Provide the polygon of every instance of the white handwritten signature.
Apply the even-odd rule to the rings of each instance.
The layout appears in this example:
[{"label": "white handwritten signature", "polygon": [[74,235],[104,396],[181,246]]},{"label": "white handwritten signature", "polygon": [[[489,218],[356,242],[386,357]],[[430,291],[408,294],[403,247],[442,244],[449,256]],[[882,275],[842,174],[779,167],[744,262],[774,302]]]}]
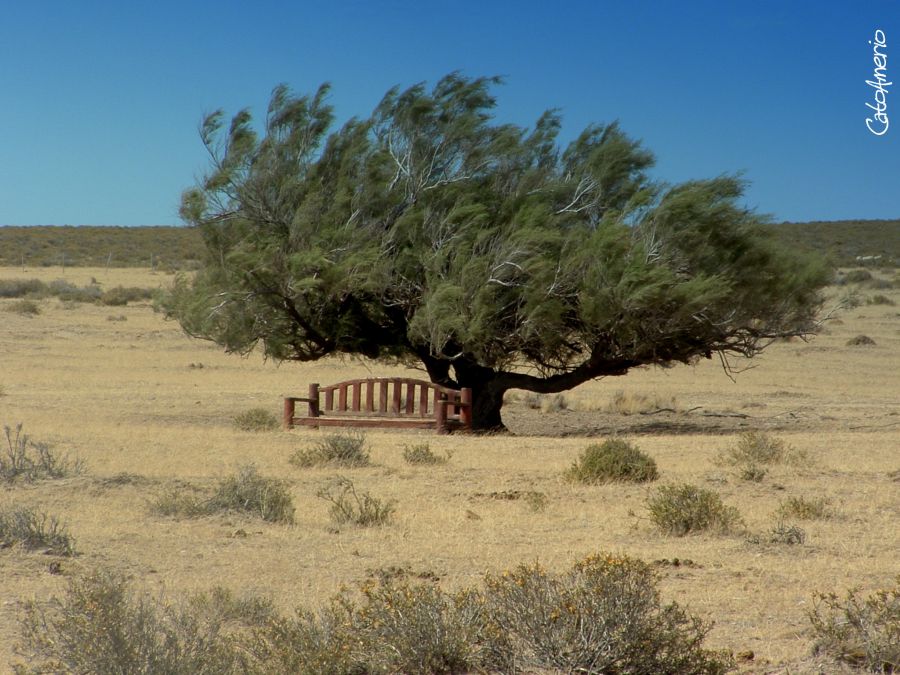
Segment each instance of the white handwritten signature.
[{"label": "white handwritten signature", "polygon": [[875,105],[867,101],[866,106],[875,111],[874,118],[866,118],[866,125],[870,132],[879,136],[883,135],[888,131],[889,123],[887,112],[887,91],[886,87],[892,85],[892,82],[888,82],[886,73],[887,55],[885,51],[878,51],[886,49],[886,37],[884,31],[877,29],[874,35],[874,44],[870,39],[869,44],[873,44],[873,59],[875,66],[873,80],[866,80],[866,84],[874,88]]}]

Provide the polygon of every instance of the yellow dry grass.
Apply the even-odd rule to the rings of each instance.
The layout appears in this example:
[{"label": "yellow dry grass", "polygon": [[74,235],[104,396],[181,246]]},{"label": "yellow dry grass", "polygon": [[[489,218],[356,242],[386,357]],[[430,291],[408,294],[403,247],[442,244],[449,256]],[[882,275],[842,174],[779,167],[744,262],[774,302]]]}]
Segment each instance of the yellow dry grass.
[{"label": "yellow dry grass", "polygon": [[[540,412],[515,399],[504,412],[516,437],[440,437],[418,432],[368,432],[374,466],[342,470],[294,468],[287,460],[295,450],[319,437],[319,431],[247,433],[233,428],[232,417],[248,408],[265,407],[278,415],[282,395],[304,393],[308,383],[403,372],[359,360],[279,365],[224,354],[216,346],[191,339],[144,304],[114,308],[46,299],[36,317],[2,311],[12,300],[0,300],[0,424],[21,424],[32,437],[86,460],[86,474],[57,481],[0,487],[0,505],[34,505],[65,519],[81,555],[62,561],[63,576],[50,574],[48,557],[12,548],[0,552],[0,671],[12,660],[22,601],[60,594],[68,577],[103,565],[130,574],[138,585],[176,596],[217,585],[271,596],[282,610],[318,603],[381,568],[395,566],[438,576],[447,589],[475,583],[483,573],[538,559],[550,568],[561,568],[594,551],[612,551],[659,563],[663,595],[715,623],[708,645],[755,653],[754,660],[741,666],[745,672],[818,672],[822,664],[810,654],[807,612],[814,591],[885,587],[900,571],[900,316],[894,306],[864,306],[842,312],[842,322],[811,342],[777,343],[732,383],[716,361],[668,370],[646,369],[621,378],[593,382],[568,395],[572,410]],[[764,534],[774,525],[779,502],[790,496],[827,497],[837,515],[831,519],[798,523],[808,532],[805,545],[749,544],[747,535],[667,537],[653,531],[643,504],[652,487],[624,485],[577,486],[561,477],[590,439],[574,434],[621,431],[658,462],[662,482],[689,482],[718,490],[727,504],[739,508],[750,534]],[[288,480],[296,509],[296,523],[290,527],[229,515],[183,521],[151,514],[153,496],[181,481],[208,488],[249,461],[263,474]],[[743,429],[768,429],[812,458],[808,465],[774,467],[761,483],[745,482],[713,460]],[[395,524],[377,529],[334,528],[316,491],[338,473],[350,477],[359,488],[398,503]],[[142,270],[66,269],[64,278],[77,285],[161,286],[172,278]],[[402,460],[403,446],[425,441],[435,453],[453,452],[448,464],[412,467]],[[544,492],[547,506],[536,513],[524,500],[490,498],[503,491]],[[61,270],[0,268],[0,279],[61,277]],[[677,412],[615,408],[619,400],[677,402]],[[863,332],[877,341],[875,347],[848,347],[847,339]]]}]

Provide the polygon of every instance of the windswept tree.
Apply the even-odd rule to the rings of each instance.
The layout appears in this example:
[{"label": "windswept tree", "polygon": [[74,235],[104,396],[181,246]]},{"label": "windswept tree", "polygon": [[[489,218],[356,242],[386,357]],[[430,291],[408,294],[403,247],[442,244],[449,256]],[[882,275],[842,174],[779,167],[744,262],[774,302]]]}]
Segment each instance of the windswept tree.
[{"label": "windswept tree", "polygon": [[613,124],[590,126],[564,148],[559,146],[560,116],[550,110],[530,129],[494,121],[496,78],[470,78],[451,73],[429,90],[423,85],[389,91],[368,119],[353,119],[335,131],[326,84],[311,96],[296,96],[281,85],[272,94],[263,133],[256,132],[249,111],[238,112],[227,127],[221,110],[203,120],[200,135],[212,159],[208,175],[183,194],[181,216],[202,231],[207,250],[206,262],[193,280],[178,282],[165,307],[190,335],[214,341],[227,351],[245,354],[259,346],[269,359],[311,361],[338,353],[420,365],[434,383],[472,387],[474,426],[479,429],[500,429],[503,393],[511,388],[546,393],[566,391],[592,378],[625,374],[634,367],[694,362],[701,357],[753,356],[775,339],[812,333],[828,271],[819,261],[778,249],[762,217],[738,205],[744,185],[730,175],[665,187],[647,178],[654,156]]}]

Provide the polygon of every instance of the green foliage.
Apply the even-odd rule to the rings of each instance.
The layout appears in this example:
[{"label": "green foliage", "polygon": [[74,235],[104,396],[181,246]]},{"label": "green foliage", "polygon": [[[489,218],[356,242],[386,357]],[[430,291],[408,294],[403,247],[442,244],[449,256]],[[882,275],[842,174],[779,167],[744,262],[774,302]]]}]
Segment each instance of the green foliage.
[{"label": "green foliage", "polygon": [[809,455],[804,451],[798,450],[788,445],[784,441],[763,432],[750,431],[740,435],[737,444],[720,451],[716,458],[717,463],[735,467],[740,477],[745,480],[757,482],[761,481],[767,473],[770,466],[780,464],[787,464],[799,466],[809,463]]},{"label": "green foliage", "polygon": [[392,500],[384,500],[377,498],[366,492],[359,492],[351,480],[344,477],[338,477],[333,483],[317,491],[317,496],[331,504],[330,514],[335,523],[339,525],[348,523],[363,527],[385,525],[391,521],[396,510],[396,502]]},{"label": "green foliage", "polygon": [[368,465],[370,463],[369,452],[364,432],[338,432],[325,435],[310,447],[298,449],[289,459],[290,463],[303,468],[318,466],[330,466],[350,468]]},{"label": "green foliage", "polygon": [[48,444],[31,440],[29,436],[21,431],[23,425],[19,422],[14,431],[8,426],[4,426],[6,445],[0,452],[0,480],[11,483],[16,481],[31,482],[43,479],[59,479],[84,471],[84,464],[80,459],[70,460],[67,455],[56,454]]},{"label": "green foliage", "polygon": [[565,475],[570,481],[592,484],[612,482],[646,482],[656,480],[658,476],[657,466],[654,460],[635,446],[622,439],[609,439],[600,444],[593,444],[587,447]]},{"label": "green foliage", "polygon": [[406,462],[410,464],[421,465],[430,465],[443,464],[447,463],[452,456],[452,454],[449,450],[442,456],[435,453],[431,450],[429,444],[425,443],[421,443],[410,446],[405,446],[403,452],[403,457]]},{"label": "green foliage", "polygon": [[199,232],[191,228],[158,226],[146,227],[48,226],[35,226],[21,227],[7,226],[0,229],[0,266],[19,266],[24,264],[30,267],[79,266],[150,267],[153,255],[153,266],[187,270],[195,266],[203,255],[203,243]]},{"label": "green foliage", "polygon": [[19,545],[29,550],[43,549],[52,554],[70,556],[75,554],[74,541],[57,518],[31,508],[22,507],[0,509],[0,549],[12,546]]},{"label": "green foliage", "polygon": [[843,599],[832,593],[816,594],[814,606],[809,615],[815,637],[815,648],[827,653],[838,660],[875,672],[887,673],[900,672],[900,576],[892,587],[876,591],[863,599],[857,589],[850,590]]},{"label": "green foliage", "polygon": [[[640,365],[689,363],[717,352],[753,356],[772,338],[811,333],[821,301],[818,291],[832,276],[822,261],[787,250],[764,228],[764,219],[739,206],[744,184],[730,175],[665,188],[648,179],[654,156],[614,124],[589,126],[565,147],[559,147],[560,115],[548,111],[529,129],[494,122],[494,78],[467,78],[455,73],[442,78],[430,91],[423,85],[389,91],[368,119],[354,119],[334,131],[327,84],[311,95],[295,96],[283,85],[274,90],[261,134],[245,109],[228,123],[220,110],[202,122],[201,139],[213,157],[209,173],[182,195],[181,216],[201,232],[206,250],[203,267],[192,281],[182,277],[160,306],[190,334],[215,341],[229,352],[248,353],[259,345],[268,358],[308,361],[339,352],[388,359],[421,360],[436,379],[474,387],[476,427],[498,426],[503,390],[513,388],[554,393],[602,375],[620,374]],[[525,364],[540,374],[528,376],[512,367]],[[489,388],[490,405],[476,402]]]},{"label": "green foliage", "polygon": [[679,536],[694,532],[710,531],[722,534],[730,533],[742,524],[740,515],[736,508],[724,505],[719,495],[713,491],[687,484],[661,486],[647,498],[646,505],[653,523],[664,533]]},{"label": "green foliage", "polygon": [[257,432],[270,431],[278,429],[280,425],[279,421],[273,413],[267,409],[263,408],[252,408],[236,415],[234,419],[234,423],[235,427],[242,431]]}]

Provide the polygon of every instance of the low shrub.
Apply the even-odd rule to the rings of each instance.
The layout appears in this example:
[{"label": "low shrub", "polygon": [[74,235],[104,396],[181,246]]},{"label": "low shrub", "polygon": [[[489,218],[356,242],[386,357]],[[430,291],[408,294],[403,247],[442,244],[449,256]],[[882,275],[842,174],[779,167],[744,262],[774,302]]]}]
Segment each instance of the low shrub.
[{"label": "low shrub", "polygon": [[396,502],[392,500],[384,500],[374,497],[366,492],[358,492],[353,482],[345,477],[338,477],[332,484],[320,489],[316,496],[331,503],[330,515],[336,524],[344,524],[349,523],[363,527],[384,525],[390,522],[396,510]]},{"label": "low shrub", "polygon": [[159,515],[182,517],[200,517],[229,511],[245,513],[270,522],[293,524],[295,511],[290,493],[284,481],[260,476],[255,466],[251,464],[240,468],[236,475],[223,479],[210,497],[205,497],[189,486],[180,486],[171,488],[158,495],[151,505],[152,510]]},{"label": "low shrub", "polygon": [[541,398],[540,405],[541,412],[547,414],[557,413],[569,409],[570,405],[568,400],[565,395],[561,393],[551,395]]},{"label": "low shrub", "polygon": [[661,486],[647,498],[646,505],[653,523],[664,533],[681,537],[692,532],[711,531],[722,534],[731,533],[742,524],[740,515],[736,508],[724,505],[719,495],[713,491],[688,484]]},{"label": "low shrub", "polygon": [[83,472],[84,466],[80,459],[70,460],[67,455],[60,455],[54,452],[47,443],[32,441],[28,435],[22,432],[22,426],[19,422],[14,431],[8,426],[4,426],[6,446],[0,454],[0,480],[8,482],[22,481],[31,482],[43,479],[58,479]]},{"label": "low shrub", "polygon": [[861,283],[871,281],[873,277],[870,271],[863,269],[856,269],[848,272],[843,276],[847,283]]},{"label": "low shrub", "polygon": [[240,430],[250,432],[260,432],[276,430],[280,426],[279,421],[273,413],[264,408],[252,408],[241,413],[235,416],[233,422],[235,427]]},{"label": "low shrub", "polygon": [[270,522],[293,523],[295,510],[285,481],[260,476],[254,465],[247,465],[240,468],[237,475],[222,480],[207,505],[207,509],[212,512],[227,511],[239,511],[259,517]]},{"label": "low shrub", "polygon": [[427,443],[422,443],[404,447],[403,454],[403,458],[407,463],[417,465],[430,465],[443,464],[447,463],[452,456],[452,454],[448,449],[443,456],[437,454],[432,451]]},{"label": "low shrub", "polygon": [[866,302],[867,305],[878,305],[895,306],[896,302],[890,298],[881,294],[877,294],[873,296],[868,298]]},{"label": "low shrub", "polygon": [[808,499],[801,497],[789,497],[780,503],[779,508],[777,513],[783,518],[794,518],[804,520],[826,519],[833,515],[829,501],[823,497],[812,499]]},{"label": "low shrub", "polygon": [[289,459],[290,463],[303,468],[318,466],[356,467],[369,465],[370,461],[365,432],[339,432],[324,435],[321,439],[308,448],[297,450]]},{"label": "low shrub", "polygon": [[806,540],[806,531],[794,524],[786,522],[783,517],[779,517],[773,526],[765,536],[752,536],[748,538],[749,543],[759,544],[763,543],[791,545],[803,544]]},{"label": "low shrub", "polygon": [[16,280],[8,279],[0,280],[0,298],[44,297],[48,292],[48,288],[46,284],[38,279],[35,278],[27,280]]},{"label": "low shrub", "polygon": [[659,410],[667,410],[678,411],[678,406],[674,397],[663,397],[654,393],[650,395],[620,390],[614,393],[606,407],[607,412],[624,415],[631,415],[652,412]]},{"label": "low shrub", "polygon": [[17,673],[150,673],[214,675],[247,672],[245,659],[227,634],[226,618],[214,612],[199,612],[166,604],[147,595],[132,592],[122,576],[103,571],[71,580],[64,597],[45,604],[27,602],[22,623],[25,650],[33,668],[17,665]]},{"label": "low shrub", "polygon": [[117,286],[102,293],[99,298],[101,304],[109,306],[125,306],[128,302],[132,302],[144,300],[151,300],[154,296],[155,290],[147,288]]},{"label": "low shrub", "polygon": [[824,652],[840,661],[875,672],[888,673],[900,672],[900,576],[893,587],[877,591],[863,599],[857,589],[850,590],[844,599],[833,593],[819,593],[814,598],[814,604],[809,616],[815,640],[814,646],[817,651]]},{"label": "low shrub", "polygon": [[503,672],[571,672],[652,674],[659,673],[700,674],[725,673],[732,664],[727,655],[706,650],[701,647],[709,628],[675,604],[661,605],[654,574],[646,564],[628,557],[608,555],[594,555],[578,563],[569,572],[550,574],[538,564],[523,565],[499,575],[487,575],[484,590],[474,599],[484,607],[481,632],[487,668]]},{"label": "low shrub", "polygon": [[768,472],[767,467],[780,464],[787,464],[799,466],[810,461],[807,453],[796,449],[781,440],[763,432],[750,431],[740,435],[737,444],[720,451],[715,460],[717,464],[735,466],[741,479],[757,482],[761,481]]},{"label": "low shrub", "polygon": [[22,507],[0,510],[0,549],[18,545],[30,550],[42,549],[57,555],[70,556],[75,554],[74,541],[57,518],[31,508]]},{"label": "low shrub", "polygon": [[846,343],[847,346],[875,346],[876,342],[871,338],[865,335],[861,334],[848,340]]},{"label": "low shrub", "polygon": [[570,481],[591,484],[614,482],[646,482],[658,479],[658,470],[654,460],[635,446],[621,439],[609,439],[600,444],[589,445],[565,475]]},{"label": "low shrub", "polygon": [[102,295],[102,290],[97,286],[78,287],[71,283],[61,279],[51,281],[48,287],[48,292],[52,295],[57,297],[62,301],[67,301],[87,303],[92,303],[98,301]]},{"label": "low shrub", "polygon": [[5,308],[6,311],[19,314],[25,316],[34,316],[40,314],[41,310],[38,303],[29,299],[22,299],[8,304]]}]

